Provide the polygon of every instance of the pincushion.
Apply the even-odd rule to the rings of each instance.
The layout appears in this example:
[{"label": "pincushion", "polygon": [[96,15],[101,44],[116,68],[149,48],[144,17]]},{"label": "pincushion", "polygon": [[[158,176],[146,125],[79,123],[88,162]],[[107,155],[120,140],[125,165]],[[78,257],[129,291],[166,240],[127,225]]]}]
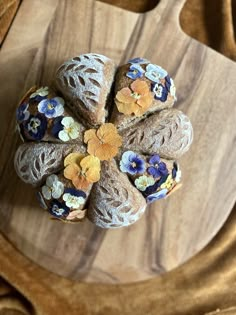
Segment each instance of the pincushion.
[{"label": "pincushion", "polygon": [[190,147],[193,136],[192,125],[187,116],[180,111],[172,108],[176,99],[174,82],[163,68],[141,58],[135,58],[117,69],[114,62],[107,57],[97,54],[85,54],[66,61],[56,72],[55,88],[45,87],[33,87],[22,99],[17,109],[17,122],[19,131],[25,143],[18,148],[15,157],[15,170],[22,180],[35,186],[41,206],[49,211],[53,218],[66,222],[80,222],[86,217],[98,226],[105,228],[115,228],[129,225],[137,221],[144,212],[148,203],[167,197],[180,186],[181,172],[177,161]]}]

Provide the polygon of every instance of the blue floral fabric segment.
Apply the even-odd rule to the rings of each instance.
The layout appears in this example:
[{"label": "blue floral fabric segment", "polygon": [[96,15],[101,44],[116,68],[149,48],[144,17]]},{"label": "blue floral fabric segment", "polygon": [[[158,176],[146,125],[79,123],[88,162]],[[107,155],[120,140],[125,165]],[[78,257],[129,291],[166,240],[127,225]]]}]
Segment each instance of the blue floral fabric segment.
[{"label": "blue floral fabric segment", "polygon": [[120,162],[120,170],[131,175],[142,174],[145,172],[145,161],[137,154],[132,151],[125,151],[127,152],[123,153],[122,158]]},{"label": "blue floral fabric segment", "polygon": [[168,91],[166,87],[161,84],[156,83],[154,84],[153,82],[152,87],[152,92],[154,92],[154,97],[156,100],[160,100],[161,102],[165,102],[167,99],[168,95]]},{"label": "blue floral fabric segment", "polygon": [[167,179],[168,178],[168,174],[163,176],[158,180],[156,181],[154,185],[147,187],[145,191],[144,192],[144,196],[148,197],[147,196],[151,194],[152,194],[157,191],[160,187]]},{"label": "blue floral fabric segment", "polygon": [[143,58],[137,58],[139,57],[128,60],[128,63],[135,64],[148,64],[149,62],[147,59]]},{"label": "blue floral fabric segment", "polygon": [[35,140],[40,140],[44,137],[47,127],[47,120],[45,116],[41,114],[37,114],[35,115],[30,115],[28,120],[23,121],[22,126],[23,126],[22,130],[26,139]]},{"label": "blue floral fabric segment", "polygon": [[60,116],[64,113],[64,101],[63,99],[59,97],[54,97],[56,98],[46,99],[41,100],[38,105],[38,110],[39,112],[44,114],[48,119]]},{"label": "blue floral fabric segment", "polygon": [[156,83],[160,83],[160,79],[164,79],[168,74],[167,71],[160,67],[160,66],[152,64],[148,64],[146,68],[145,76],[151,81],[155,82]]},{"label": "blue floral fabric segment", "polygon": [[65,204],[60,202],[57,200],[52,200],[50,204],[49,209],[50,214],[57,218],[64,218],[68,215],[69,215],[70,210],[69,209]]},{"label": "blue floral fabric segment", "polygon": [[157,153],[151,155],[151,156],[143,158],[136,153],[132,151],[127,151],[123,153],[120,162],[120,170],[125,173],[129,174],[135,186],[142,194],[148,203],[167,197],[171,191],[176,188],[181,179],[181,172],[177,163],[174,161],[172,168],[170,163],[167,169],[167,165],[161,158]]},{"label": "blue floral fabric segment", "polygon": [[25,103],[23,103],[17,108],[16,113],[16,118],[18,122],[23,122],[24,120],[28,120],[29,116],[30,116],[30,112],[28,110],[29,104]]},{"label": "blue floral fabric segment", "polygon": [[132,64],[129,69],[129,72],[125,75],[128,77],[134,80],[138,78],[142,77],[145,72],[142,67],[138,64]]},{"label": "blue floral fabric segment", "polygon": [[147,172],[155,178],[156,178],[168,175],[168,171],[165,163],[163,162],[161,162],[160,156],[156,154],[154,155],[152,155],[149,159],[149,161],[148,161],[151,166],[147,168]]},{"label": "blue floral fabric segment", "polygon": [[63,118],[63,116],[60,116],[54,119],[52,127],[51,132],[53,136],[59,139],[59,136],[58,135],[61,130],[63,130],[63,124],[62,126],[61,122]]},{"label": "blue floral fabric segment", "polygon": [[169,191],[165,188],[166,189],[163,189],[159,191],[148,196],[147,197],[146,199],[148,203],[151,203],[160,199],[165,198],[168,192]]}]

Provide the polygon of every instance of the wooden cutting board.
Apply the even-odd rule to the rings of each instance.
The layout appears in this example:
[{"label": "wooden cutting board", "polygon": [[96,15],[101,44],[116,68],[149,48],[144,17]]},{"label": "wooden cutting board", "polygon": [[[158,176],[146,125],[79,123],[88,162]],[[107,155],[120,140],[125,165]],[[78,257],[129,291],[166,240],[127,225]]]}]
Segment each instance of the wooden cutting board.
[{"label": "wooden cutting board", "polygon": [[[42,266],[65,277],[91,282],[121,283],[137,281],[150,278],[177,267],[202,249],[214,236],[226,220],[235,202],[236,179],[234,175],[236,171],[235,127],[236,115],[236,64],[184,34],[179,25],[179,15],[185,0],[161,0],[158,6],[153,10],[144,14],[133,13],[102,3],[89,0],[43,0],[39,1],[24,0],[0,53],[0,98],[1,102],[0,129],[1,138],[0,167],[1,180],[0,189],[0,230],[20,251]],[[15,131],[15,111],[17,103],[24,91],[36,83],[46,85],[52,81],[56,68],[66,59],[85,52],[95,52],[104,54],[120,63],[137,56],[144,57],[166,68],[175,80],[178,98],[177,107],[187,113],[192,121],[195,133],[193,147],[180,161],[183,174],[183,188],[169,198],[152,204],[140,221],[130,227],[116,230],[104,230],[96,227],[88,221],[78,225],[69,225],[49,220],[48,214],[38,207],[33,189],[18,180],[13,167],[13,157],[20,140]]]}]

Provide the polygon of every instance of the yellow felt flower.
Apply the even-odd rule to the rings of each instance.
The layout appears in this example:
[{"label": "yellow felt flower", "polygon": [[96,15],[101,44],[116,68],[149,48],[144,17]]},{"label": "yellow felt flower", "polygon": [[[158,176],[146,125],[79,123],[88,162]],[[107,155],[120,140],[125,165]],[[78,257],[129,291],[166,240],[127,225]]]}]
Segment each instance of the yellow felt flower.
[{"label": "yellow felt flower", "polygon": [[92,182],[93,183],[99,181],[100,177],[100,169],[101,171],[100,161],[97,157],[89,155],[87,156],[82,155],[84,154],[76,153],[71,153],[65,158],[64,163],[65,168],[64,170],[64,174],[65,178],[70,179],[75,187],[78,189],[86,190]]},{"label": "yellow felt flower", "polygon": [[131,89],[128,87],[126,87],[117,92],[115,99],[115,101],[118,111],[126,115],[129,115],[134,114],[137,116],[142,116],[148,109],[151,106],[153,98],[148,85],[145,81],[138,79],[131,84]]},{"label": "yellow felt flower", "polygon": [[169,175],[166,180],[160,187],[163,189],[165,188],[169,190],[173,185],[174,183],[174,181],[171,175]]},{"label": "yellow felt flower", "polygon": [[96,156],[99,160],[103,161],[106,160],[110,160],[115,156],[117,155],[119,147],[120,147],[122,143],[122,139],[120,135],[119,135],[116,127],[111,123],[106,123],[101,126],[100,126],[98,130],[94,129],[87,130],[84,135],[84,142],[87,143],[87,152],[92,155]]}]

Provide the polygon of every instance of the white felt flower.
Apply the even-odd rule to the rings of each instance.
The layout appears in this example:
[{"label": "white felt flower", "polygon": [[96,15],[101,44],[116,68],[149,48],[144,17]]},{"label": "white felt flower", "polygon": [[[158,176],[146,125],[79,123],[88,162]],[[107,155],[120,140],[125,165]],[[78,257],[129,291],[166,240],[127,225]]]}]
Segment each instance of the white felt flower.
[{"label": "white felt flower", "polygon": [[69,193],[65,193],[63,196],[63,200],[65,201],[67,207],[74,209],[78,209],[79,207],[85,203],[85,198],[82,196],[77,196]]},{"label": "white felt flower", "polygon": [[182,176],[181,171],[179,168],[176,173],[175,182],[178,183],[179,183],[181,179],[181,174]]},{"label": "white felt flower", "polygon": [[134,181],[136,187],[141,191],[145,191],[147,187],[154,185],[155,181],[154,178],[149,176],[149,177],[145,175],[143,175],[139,177],[135,180],[135,183]]},{"label": "white felt flower", "polygon": [[63,183],[59,181],[58,176],[53,174],[53,175],[48,176],[46,182],[46,186],[45,184],[42,188],[42,193],[44,197],[46,200],[50,200],[51,198],[56,199],[60,198],[64,191],[64,185]]},{"label": "white felt flower", "polygon": [[79,135],[80,131],[80,127],[79,123],[75,122],[73,118],[71,117],[64,117],[61,122],[62,126],[63,126],[63,130],[60,131],[58,135],[59,139],[60,139],[65,142],[70,140],[71,139],[76,139]]},{"label": "white felt flower", "polygon": [[176,88],[174,84],[174,82],[172,78],[170,78],[170,84],[171,82],[170,91],[171,96],[175,98],[176,100]]},{"label": "white felt flower", "polygon": [[48,89],[49,89],[47,86],[46,87],[42,87],[38,89],[33,93],[30,95],[30,98],[33,98],[39,95],[39,96],[43,97],[48,95],[49,93]]}]

